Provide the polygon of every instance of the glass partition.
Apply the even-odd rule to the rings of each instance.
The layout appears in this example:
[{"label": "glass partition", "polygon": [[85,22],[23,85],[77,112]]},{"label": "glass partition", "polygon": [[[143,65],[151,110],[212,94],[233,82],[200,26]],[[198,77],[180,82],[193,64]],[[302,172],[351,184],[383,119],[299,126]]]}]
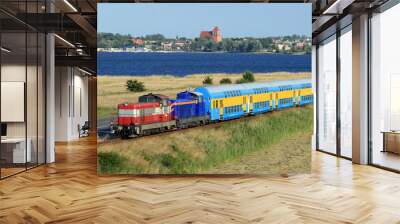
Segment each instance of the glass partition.
[{"label": "glass partition", "polygon": [[[46,56],[45,49],[46,40],[44,34],[6,14],[0,12],[0,45],[1,49],[0,66],[0,88],[1,92],[0,103],[1,138],[0,151],[0,178],[4,178],[41,164],[45,163],[45,60]],[[17,13],[41,13],[43,10],[44,1],[21,1],[16,4],[13,2],[1,2],[0,7],[5,7],[15,9]]]},{"label": "glass partition", "polygon": [[336,36],[334,35],[319,45],[318,50],[318,120],[318,149],[324,151],[331,153],[336,153],[336,83]]},{"label": "glass partition", "polygon": [[398,55],[400,51],[400,45],[397,43],[400,38],[400,32],[398,32],[398,21],[400,21],[400,6],[399,4],[383,12],[375,15],[371,19],[372,40],[371,47],[371,64],[372,68],[371,77],[371,130],[372,150],[371,159],[373,164],[397,170],[400,170],[400,102],[399,98],[400,94],[400,64],[398,59]]},{"label": "glass partition", "polygon": [[31,151],[26,150],[29,145],[26,140],[27,127],[26,124],[26,100],[26,80],[27,70],[26,61],[27,55],[26,40],[26,32],[18,33],[1,33],[1,45],[2,49],[1,64],[1,103],[0,107],[1,111],[1,124],[2,128],[1,145],[1,159],[2,163],[1,170],[2,178],[22,171],[26,169],[26,162],[31,162]]}]

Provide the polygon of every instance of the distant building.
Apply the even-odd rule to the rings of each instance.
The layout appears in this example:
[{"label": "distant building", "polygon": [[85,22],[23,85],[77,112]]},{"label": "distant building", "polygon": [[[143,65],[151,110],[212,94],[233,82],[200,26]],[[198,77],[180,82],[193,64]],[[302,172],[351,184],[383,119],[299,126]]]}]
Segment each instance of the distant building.
[{"label": "distant building", "polygon": [[138,38],[134,38],[133,37],[132,42],[135,46],[143,46],[145,43],[142,39]]},{"label": "distant building", "polygon": [[201,31],[200,36],[201,39],[211,39],[215,42],[217,43],[223,40],[222,39],[221,31],[218,27],[214,27],[211,31]]},{"label": "distant building", "polygon": [[296,45],[296,46],[298,49],[302,49],[302,51],[305,47],[305,46],[304,42],[298,42]]},{"label": "distant building", "polygon": [[168,51],[172,50],[172,42],[163,42],[162,44],[163,50]]}]

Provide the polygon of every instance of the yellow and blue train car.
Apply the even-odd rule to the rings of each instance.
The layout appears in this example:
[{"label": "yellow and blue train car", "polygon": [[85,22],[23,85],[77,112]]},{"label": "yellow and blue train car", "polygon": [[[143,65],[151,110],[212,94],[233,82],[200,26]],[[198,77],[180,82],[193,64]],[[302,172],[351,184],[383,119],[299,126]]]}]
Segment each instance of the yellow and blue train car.
[{"label": "yellow and blue train car", "polygon": [[210,117],[210,121],[228,120],[252,114],[262,113],[283,108],[305,105],[313,103],[313,96],[311,83],[311,79],[295,79],[297,80],[276,81],[255,83],[235,84],[201,87],[195,89],[195,91],[201,93],[204,97],[204,102],[205,110]]}]

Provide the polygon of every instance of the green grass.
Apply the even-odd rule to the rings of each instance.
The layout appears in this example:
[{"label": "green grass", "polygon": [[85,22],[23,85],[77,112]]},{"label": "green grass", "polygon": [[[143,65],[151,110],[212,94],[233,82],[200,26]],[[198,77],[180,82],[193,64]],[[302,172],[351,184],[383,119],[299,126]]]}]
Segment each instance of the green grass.
[{"label": "green grass", "polygon": [[[111,172],[116,173],[121,172],[142,171],[134,173],[154,173],[155,168],[161,174],[182,174],[201,173],[254,152],[262,150],[268,150],[269,147],[300,133],[311,133],[312,129],[313,110],[311,106],[306,107],[289,109],[252,117],[254,118],[221,123],[221,125],[213,128],[224,133],[223,137],[217,139],[214,135],[208,134],[206,126],[199,134],[198,129],[195,135],[190,134],[190,130],[183,130],[185,140],[172,138],[168,146],[168,150],[158,153],[145,148],[141,149],[140,153],[134,155],[141,158],[147,163],[147,167],[143,166],[143,163],[139,164],[134,161],[130,161],[126,166],[124,161],[117,164],[112,161],[113,165],[109,165],[106,161],[99,163],[100,167],[100,171],[107,171],[102,173],[106,173]],[[195,144],[195,148],[188,149],[187,141],[191,141]],[[290,149],[285,148],[281,150],[287,150],[290,154]],[[102,169],[103,165],[108,168]]]},{"label": "green grass", "polygon": [[99,152],[98,155],[98,172],[101,173],[115,173],[124,174],[139,173],[143,172],[143,169],[139,166],[135,166],[135,164],[130,164],[128,159],[127,159],[115,152]]},{"label": "green grass", "polygon": [[117,113],[117,109],[113,107],[98,107],[97,110],[97,115],[98,119],[106,118],[116,114]]}]

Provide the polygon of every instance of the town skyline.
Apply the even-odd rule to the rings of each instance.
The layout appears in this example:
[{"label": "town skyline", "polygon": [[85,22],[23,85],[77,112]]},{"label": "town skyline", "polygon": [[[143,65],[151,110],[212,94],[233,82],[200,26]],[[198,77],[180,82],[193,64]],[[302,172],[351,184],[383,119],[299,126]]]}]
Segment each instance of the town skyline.
[{"label": "town skyline", "polygon": [[310,52],[311,46],[311,38],[309,37],[297,35],[274,37],[255,38],[251,37],[245,38],[223,38],[222,32],[218,27],[214,27],[212,30],[200,31],[198,37],[194,38],[186,38],[182,37],[170,38],[166,38],[160,34],[147,35],[139,37],[108,33],[98,33],[98,51],[106,51],[121,52],[125,51],[130,52],[134,52],[138,51],[143,52],[159,51],[214,52],[253,52],[276,53],[305,53]]},{"label": "town skyline", "polygon": [[[107,33],[116,33],[138,37],[148,34],[160,34],[170,39],[178,37],[193,38],[198,37],[199,31],[212,29],[212,27],[217,26],[224,31],[224,38],[264,37],[285,36],[295,34],[300,35],[311,36],[311,8],[309,4],[265,4],[261,3],[255,4],[226,4],[158,4],[154,3],[138,4],[123,4],[99,3],[98,10],[98,32]],[[120,12],[115,15],[115,11]]]},{"label": "town skyline", "polygon": [[[157,32],[149,33],[138,35],[137,36],[133,34],[129,33],[123,33],[103,32],[98,32],[98,34],[111,33],[109,34],[118,35],[128,35],[132,37],[133,38],[143,38],[147,36],[158,35],[162,35],[164,38],[169,39],[185,38],[188,39],[195,39],[200,37],[199,35],[192,37],[188,37],[176,35],[177,36],[169,37],[167,36],[162,33]],[[260,36],[261,37],[245,36],[241,37],[237,36],[231,37],[226,37],[222,32],[222,38],[230,39],[241,38],[275,38],[289,36],[297,35],[302,37],[311,38],[311,35],[307,35],[294,33],[290,34],[282,35]],[[201,31],[197,32],[200,34]]]}]

